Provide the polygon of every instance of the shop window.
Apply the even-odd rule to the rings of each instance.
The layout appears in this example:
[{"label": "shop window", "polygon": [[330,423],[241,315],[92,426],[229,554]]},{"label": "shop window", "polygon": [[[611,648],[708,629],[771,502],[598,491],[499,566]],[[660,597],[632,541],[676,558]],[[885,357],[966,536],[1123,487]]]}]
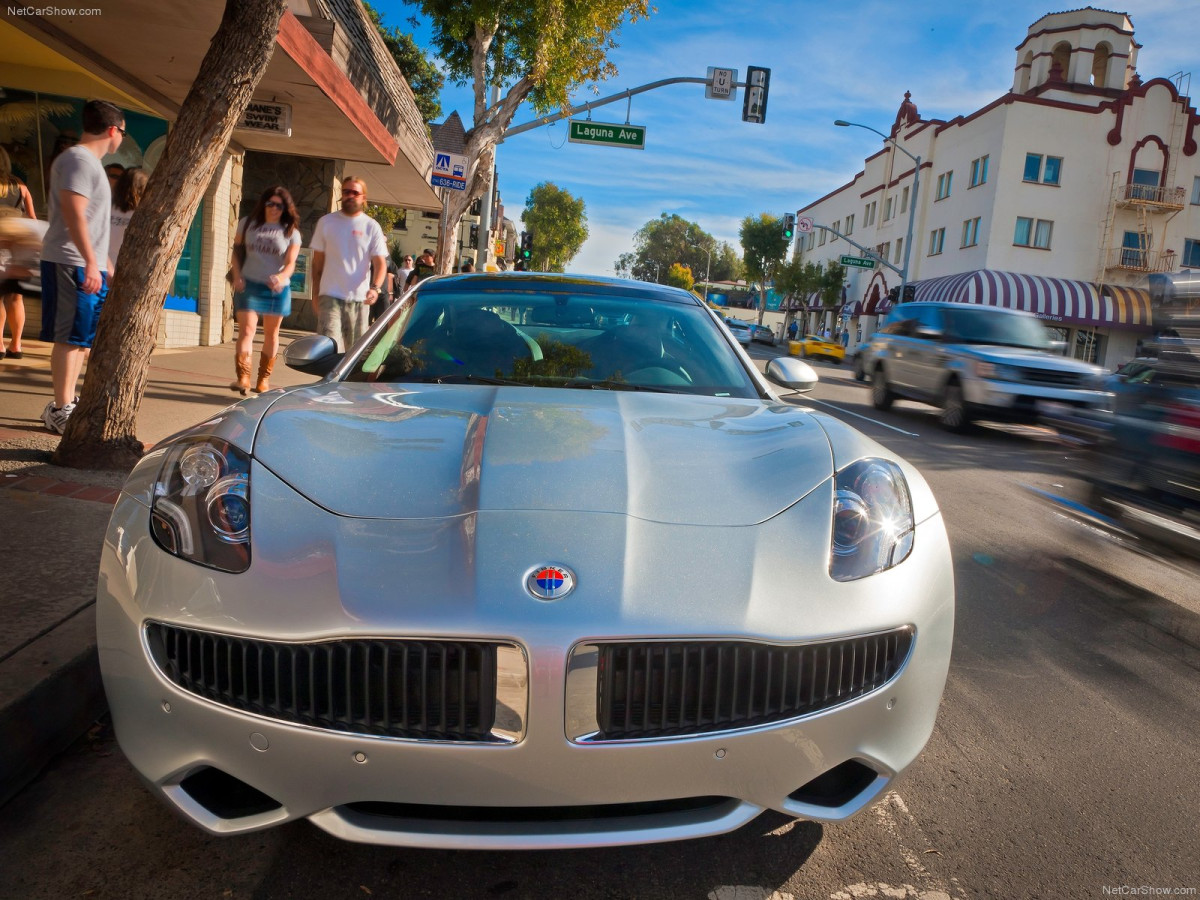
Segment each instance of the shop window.
[{"label": "shop window", "polygon": [[1105,343],[1108,338],[1090,329],[1077,329],[1075,336],[1075,341],[1073,347],[1073,354],[1074,358],[1090,363],[1096,363],[1102,356]]}]

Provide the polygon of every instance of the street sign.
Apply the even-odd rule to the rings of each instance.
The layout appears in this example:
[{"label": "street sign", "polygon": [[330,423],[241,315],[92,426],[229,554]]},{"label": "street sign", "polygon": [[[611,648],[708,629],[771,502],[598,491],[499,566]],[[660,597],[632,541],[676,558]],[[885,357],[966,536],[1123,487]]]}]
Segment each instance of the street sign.
[{"label": "street sign", "polygon": [[810,217],[805,216],[797,219],[796,226],[796,230],[800,233],[805,234],[809,233],[813,230],[814,220]]},{"label": "street sign", "polygon": [[736,98],[737,69],[711,67],[707,68],[707,82],[704,96],[708,99],[731,100]]},{"label": "street sign", "polygon": [[876,266],[875,260],[869,258],[847,255],[840,256],[840,263],[842,266],[866,269],[874,269]]},{"label": "street sign", "polygon": [[596,122],[588,120],[570,120],[568,138],[570,142],[622,147],[637,149],[645,149],[646,126]]},{"label": "street sign", "polygon": [[465,190],[468,161],[466,156],[443,151],[435,151],[433,172],[431,178],[432,186],[448,188],[454,190]]}]

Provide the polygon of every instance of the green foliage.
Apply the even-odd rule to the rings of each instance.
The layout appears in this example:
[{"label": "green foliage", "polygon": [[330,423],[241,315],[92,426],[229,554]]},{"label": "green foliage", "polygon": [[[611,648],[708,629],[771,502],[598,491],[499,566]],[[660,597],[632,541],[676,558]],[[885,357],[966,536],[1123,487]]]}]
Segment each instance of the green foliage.
[{"label": "green foliage", "polygon": [[413,93],[416,104],[426,124],[436,121],[442,117],[440,94],[446,81],[440,70],[415,42],[410,33],[385,25],[381,13],[365,0],[364,7],[368,15],[379,31],[389,52]]},{"label": "green foliage", "polygon": [[542,332],[535,337],[542,350],[542,360],[520,359],[514,361],[513,376],[520,378],[528,378],[532,376],[547,378],[562,378],[566,379],[579,377],[591,369],[593,364],[590,354],[576,347],[554,339],[549,334]]},{"label": "green foliage", "polygon": [[760,298],[758,313],[760,324],[765,310],[766,284],[774,278],[777,269],[784,262],[790,242],[783,234],[780,219],[766,212],[757,217],[746,217],[742,222],[739,235],[744,251],[743,259],[747,278],[760,284]]},{"label": "green foliage", "polygon": [[691,269],[678,263],[673,263],[668,270],[664,282],[668,285],[677,287],[690,291],[694,283]]},{"label": "green foliage", "polygon": [[532,267],[540,271],[563,272],[570,261],[580,250],[588,235],[584,202],[547,181],[534,186],[527,199],[525,209],[521,216],[525,229],[533,233],[533,252]]},{"label": "green foliage", "polygon": [[805,262],[798,258],[794,258],[781,264],[776,270],[774,280],[774,289],[783,298],[787,307],[796,307],[802,309],[807,306],[807,297],[823,288],[824,271],[819,263]]},{"label": "green foliage", "polygon": [[827,307],[834,307],[841,303],[842,289],[845,283],[846,269],[838,263],[832,260],[828,260],[822,276],[819,289],[823,305]]},{"label": "green foliage", "polygon": [[661,280],[675,262],[685,266],[695,275],[713,281],[733,280],[740,277],[740,262],[734,249],[726,243],[719,243],[697,224],[674,214],[663,212],[658,219],[647,222],[634,236],[634,252],[622,254],[613,268],[619,275],[645,281]]},{"label": "green foliage", "polygon": [[388,245],[389,256],[392,261],[397,267],[401,267],[401,263],[405,254],[398,240],[391,240]]},{"label": "green foliage", "polygon": [[[648,0],[532,0],[518,5],[497,0],[412,0],[433,28],[432,46],[445,64],[448,75],[457,85],[476,82],[481,74],[484,85],[511,83],[527,77],[533,86],[528,96],[536,110],[543,112],[569,106],[570,93],[579,84],[606,80],[617,73],[606,54],[616,46],[614,37],[622,25],[650,15]],[[489,33],[493,34],[482,71],[474,67],[477,42]]]},{"label": "green foliage", "polygon": [[401,215],[401,210],[395,207],[372,204],[368,204],[366,210],[367,215],[379,224],[385,236],[390,234]]}]

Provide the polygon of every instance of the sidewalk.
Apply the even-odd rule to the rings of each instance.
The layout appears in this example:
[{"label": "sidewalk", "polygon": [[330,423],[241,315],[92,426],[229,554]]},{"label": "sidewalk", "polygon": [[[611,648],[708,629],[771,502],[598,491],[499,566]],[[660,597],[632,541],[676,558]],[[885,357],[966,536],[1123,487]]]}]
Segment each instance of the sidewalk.
[{"label": "sidewalk", "polygon": [[[83,471],[52,466],[49,459],[60,438],[46,429],[39,416],[52,394],[49,365],[50,345],[27,340],[23,360],[0,359],[0,519],[5,539],[0,583],[0,805],[31,780],[53,755],[74,741],[105,709],[96,655],[94,605],[101,546],[111,508],[127,473]],[[137,437],[150,445],[242,399],[227,388],[233,377],[233,343],[216,346],[155,351],[152,357],[148,383],[139,412]],[[279,387],[312,382],[313,378],[288,369],[278,361],[271,383]],[[280,343],[284,346],[300,332],[285,332]]]}]

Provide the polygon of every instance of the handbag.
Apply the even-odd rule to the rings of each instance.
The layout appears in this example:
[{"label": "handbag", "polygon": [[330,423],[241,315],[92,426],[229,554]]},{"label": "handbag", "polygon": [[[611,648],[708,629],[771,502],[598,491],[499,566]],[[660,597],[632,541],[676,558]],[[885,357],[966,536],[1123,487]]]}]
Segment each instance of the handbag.
[{"label": "handbag", "polygon": [[[233,255],[238,261],[239,267],[244,266],[246,255],[246,250],[244,242],[243,244],[235,244],[233,247]],[[231,284],[234,282],[234,272],[232,264],[225,276],[226,281]]]}]

